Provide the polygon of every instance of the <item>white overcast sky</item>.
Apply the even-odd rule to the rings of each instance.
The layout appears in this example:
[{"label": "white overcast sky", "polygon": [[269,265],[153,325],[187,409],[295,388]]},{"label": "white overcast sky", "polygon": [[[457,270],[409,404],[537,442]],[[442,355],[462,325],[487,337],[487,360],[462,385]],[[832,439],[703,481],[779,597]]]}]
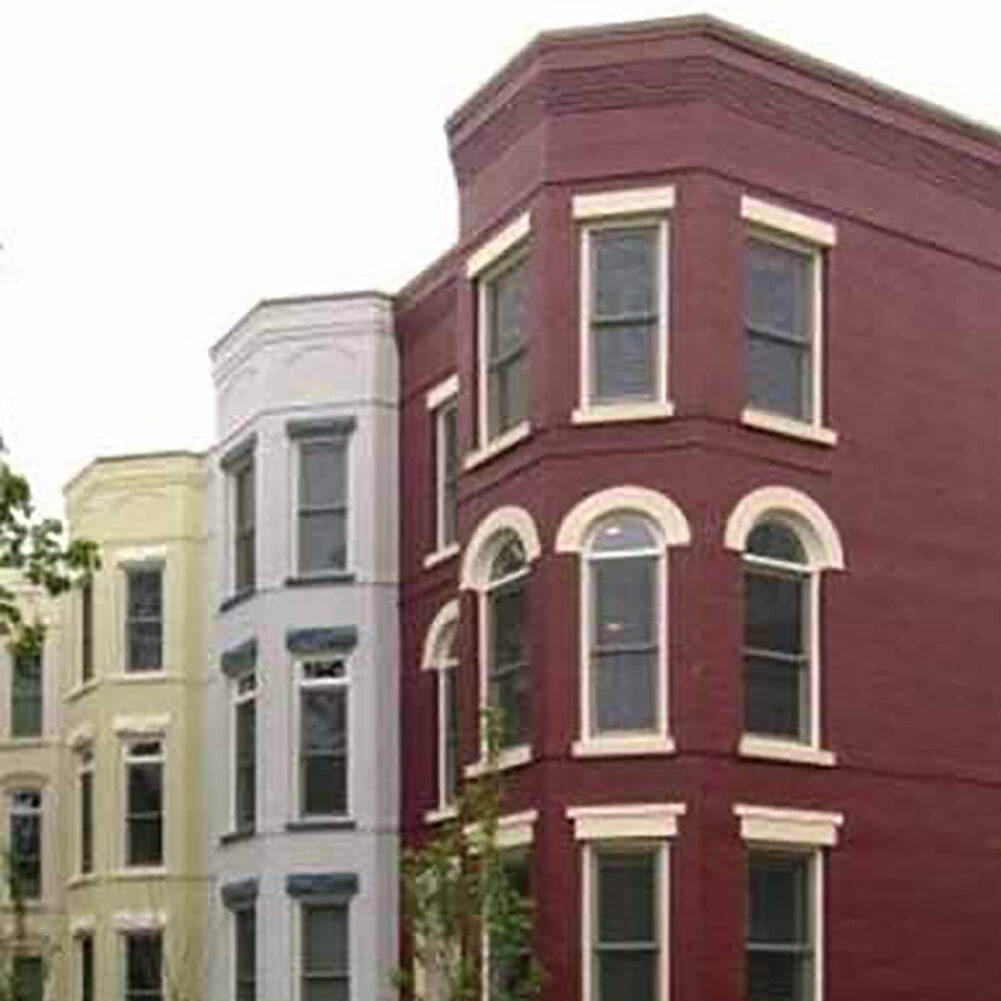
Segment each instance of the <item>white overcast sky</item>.
[{"label": "white overcast sky", "polygon": [[1000,18],[984,0],[955,0],[945,7],[885,0],[688,2],[632,0],[327,0],[311,3],[294,0],[0,0],[0,429],[15,464],[29,474],[44,509],[58,512],[63,483],[95,455],[207,446],[214,426],[207,349],[253,302],[265,296],[364,288],[396,289],[454,240],[456,200],[443,129],[445,116],[540,29],[707,12],[1001,128],[1001,68],[997,41]]}]

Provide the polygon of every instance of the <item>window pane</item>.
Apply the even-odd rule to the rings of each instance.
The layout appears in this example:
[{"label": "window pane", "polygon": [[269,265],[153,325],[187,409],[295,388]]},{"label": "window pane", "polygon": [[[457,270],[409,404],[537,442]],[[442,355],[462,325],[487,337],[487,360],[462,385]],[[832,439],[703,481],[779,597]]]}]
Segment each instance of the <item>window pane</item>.
[{"label": "window pane", "polygon": [[306,973],[327,973],[344,974],[348,969],[348,910],[344,905],[316,906],[311,905],[304,908],[303,933],[303,968]]},{"label": "window pane", "polygon": [[812,334],[813,286],[813,256],[768,243],[752,239],[748,244],[748,277],[747,296],[748,324],[752,329],[781,332],[808,342]]},{"label": "window pane", "polygon": [[497,553],[491,566],[490,580],[500,580],[523,569],[526,564],[526,555],[520,540],[511,533],[505,533],[504,540]]},{"label": "window pane", "polygon": [[491,360],[501,357],[525,342],[527,333],[525,264],[523,260],[488,281],[487,292],[490,342],[488,349]]},{"label": "window pane", "polygon": [[522,668],[517,670],[508,671],[504,675],[490,679],[489,701],[490,707],[499,710],[502,724],[501,728],[500,743],[502,748],[520,745],[528,742],[528,671]]},{"label": "window pane", "polygon": [[41,812],[34,811],[29,813],[14,813],[11,817],[11,859],[12,875],[18,894],[24,899],[38,899],[41,895],[42,870],[41,865]]},{"label": "window pane", "polygon": [[525,591],[523,586],[519,583],[512,586],[501,588],[491,596],[492,612],[491,616],[493,645],[492,669],[496,670],[506,665],[521,663],[527,659],[526,652]]},{"label": "window pane", "polygon": [[162,572],[158,569],[151,570],[129,570],[128,575],[128,613],[130,618],[160,618],[162,608]]},{"label": "window pane", "polygon": [[592,552],[599,553],[622,552],[633,550],[644,550],[658,547],[657,539],[648,521],[644,518],[636,515],[620,514],[601,522],[593,534],[590,548]]},{"label": "window pane", "polygon": [[85,682],[93,678],[93,583],[88,579],[82,584],[81,598],[81,680]]},{"label": "window pane", "polygon": [[756,943],[804,945],[809,942],[810,857],[803,855],[789,855],[777,853],[753,852],[749,858],[749,911],[750,941]]},{"label": "window pane", "polygon": [[93,866],[93,772],[85,772],[80,777],[80,871],[84,874],[91,873]]},{"label": "window pane", "polygon": [[304,984],[303,993],[303,1001],[349,1001],[349,988],[347,979],[330,977],[317,980],[310,980]]},{"label": "window pane", "polygon": [[128,792],[130,813],[137,814],[160,813],[162,799],[161,776],[161,766],[157,763],[149,764],[134,764],[129,767],[129,779]]},{"label": "window pane", "polygon": [[153,670],[160,670],[162,666],[162,623],[158,621],[131,621],[128,627],[128,669],[133,672]]},{"label": "window pane", "polygon": [[656,357],[656,328],[653,323],[626,322],[622,323],[603,323],[593,329],[593,393],[598,400],[640,399],[651,399],[656,393],[656,367],[659,363]]},{"label": "window pane", "polygon": [[41,736],[42,731],[43,698],[42,693],[42,659],[40,653],[20,653],[15,658],[12,682],[12,717],[11,724],[13,737],[18,738]]},{"label": "window pane", "polygon": [[812,966],[811,957],[795,954],[751,951],[748,955],[748,997],[754,1001],[808,1001]]},{"label": "window pane", "polygon": [[251,589],[255,586],[256,565],[255,560],[255,535],[252,529],[241,534],[236,538],[235,553],[235,587],[238,592]]},{"label": "window pane", "polygon": [[455,667],[439,672],[440,681],[445,687],[445,692],[443,697],[445,712],[444,726],[445,730],[443,751],[444,755],[444,782],[443,799],[446,804],[454,801],[458,787],[458,711],[457,686],[455,682],[456,672]]},{"label": "window pane", "polygon": [[161,865],[163,858],[162,818],[162,766],[158,763],[130,765],[128,771],[128,856],[127,861],[129,865]]},{"label": "window pane", "polygon": [[656,941],[658,923],[655,915],[657,854],[652,851],[623,851],[601,850],[596,853],[598,915],[597,928],[598,940],[600,944],[621,943],[654,945]]},{"label": "window pane", "polygon": [[488,412],[490,437],[500,434],[525,420],[528,414],[528,383],[527,354],[523,351],[491,367],[488,377]]},{"label": "window pane", "polygon": [[93,937],[89,934],[79,938],[80,1001],[95,1001],[95,983],[94,944]]},{"label": "window pane", "polygon": [[304,749],[313,750],[344,751],[347,728],[347,707],[344,689],[330,689],[328,690],[305,690],[302,695],[302,739]]},{"label": "window pane", "polygon": [[598,952],[598,1001],[659,1001],[656,990],[658,954],[649,949],[624,952]]},{"label": "window pane", "polygon": [[657,227],[651,226],[592,230],[591,237],[593,251],[594,311],[598,317],[617,317],[649,315],[657,311]]},{"label": "window pane", "polygon": [[237,827],[242,830],[251,829],[255,826],[256,814],[256,702],[251,699],[238,705],[236,712],[236,761],[235,778],[236,784],[235,795]]},{"label": "window pane", "polygon": [[655,597],[657,564],[654,558],[638,558],[592,561],[591,566],[594,598],[593,625],[593,642],[598,650],[649,647],[655,643],[655,626],[656,606]]},{"label": "window pane", "polygon": [[305,758],[303,762],[303,806],[302,811],[304,815],[333,815],[344,814],[347,809],[347,777],[346,758],[339,756],[313,756]]},{"label": "window pane", "polygon": [[802,665],[759,657],[748,657],[746,676],[746,730],[751,733],[772,735],[795,740],[807,740],[806,671]]},{"label": "window pane", "polygon": [[437,446],[441,449],[439,474],[441,478],[439,487],[441,494],[439,499],[441,519],[439,545],[450,545],[456,538],[457,506],[458,448],[457,429],[457,407],[452,403],[440,412],[440,429]]},{"label": "window pane", "polygon": [[745,575],[746,607],[745,643],[749,649],[799,656],[804,655],[804,603],[806,587],[802,577],[747,571]]},{"label": "window pane", "polygon": [[346,442],[329,440],[303,443],[300,447],[300,489],[299,508],[312,508],[337,506],[346,502]]},{"label": "window pane", "polygon": [[592,670],[594,727],[597,732],[642,730],[650,731],[656,728],[658,703],[656,657],[655,652],[596,654],[592,660]]},{"label": "window pane", "polygon": [[256,907],[246,907],[235,912],[235,987],[236,1001],[255,1001],[256,997]]},{"label": "window pane", "polygon": [[14,956],[13,965],[13,1001],[43,1001],[44,993],[44,964],[41,956]]},{"label": "window pane", "polygon": [[806,555],[802,544],[796,533],[787,525],[774,521],[767,521],[757,525],[748,536],[746,548],[748,553],[780,561],[798,564],[806,564]]},{"label": "window pane", "polygon": [[153,934],[133,934],[126,937],[126,1001],[162,1001],[163,995],[162,960],[162,945],[159,933]]},{"label": "window pane", "polygon": [[300,568],[303,573],[312,573],[343,569],[346,565],[346,512],[342,510],[307,513],[300,513],[299,520],[300,531],[299,542],[300,546],[299,559]]},{"label": "window pane", "polygon": [[810,359],[808,350],[803,346],[752,334],[748,340],[748,359],[749,403],[759,409],[789,416],[798,419],[809,419],[811,406]]}]

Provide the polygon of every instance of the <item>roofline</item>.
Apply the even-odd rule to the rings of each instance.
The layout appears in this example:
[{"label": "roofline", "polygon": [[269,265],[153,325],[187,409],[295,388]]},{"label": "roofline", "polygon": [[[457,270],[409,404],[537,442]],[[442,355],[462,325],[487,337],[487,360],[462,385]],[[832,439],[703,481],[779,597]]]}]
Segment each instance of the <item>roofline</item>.
[{"label": "roofline", "polygon": [[63,495],[67,494],[86,474],[99,465],[113,463],[122,463],[163,459],[172,459],[189,458],[199,460],[205,460],[208,451],[182,450],[163,450],[147,452],[127,453],[96,457],[90,461],[67,481],[63,488]]},{"label": "roofline", "polygon": [[550,47],[583,43],[604,44],[623,37],[649,35],[673,36],[702,35],[716,39],[755,56],[778,62],[868,99],[890,104],[900,110],[921,116],[961,135],[1001,149],[1001,126],[990,125],[827,61],[715,16],[700,13],[696,15],[560,29],[541,32],[511,58],[450,115],[446,123],[446,131],[451,134],[479,109],[483,107],[501,87]]},{"label": "roofline", "polygon": [[214,357],[225,341],[245,323],[254,312],[267,307],[325,302],[334,302],[355,299],[377,299],[391,303],[395,300],[393,295],[380,290],[350,290],[341,292],[296,295],[262,298],[244,312],[232,326],[209,347],[210,357]]}]

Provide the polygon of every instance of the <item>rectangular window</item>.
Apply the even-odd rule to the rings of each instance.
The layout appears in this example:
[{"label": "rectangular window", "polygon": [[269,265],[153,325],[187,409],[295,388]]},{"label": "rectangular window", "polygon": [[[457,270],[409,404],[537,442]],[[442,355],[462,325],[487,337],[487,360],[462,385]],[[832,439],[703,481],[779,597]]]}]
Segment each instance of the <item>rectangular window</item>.
[{"label": "rectangular window", "polygon": [[818,392],[815,369],[820,310],[821,256],[819,250],[788,239],[753,235],[747,241],[746,321],[749,407],[801,421],[819,423]]},{"label": "rectangular window", "polygon": [[302,904],[301,985],[300,996],[303,1001],[348,1001],[350,994],[349,919],[348,905],[339,903],[311,904]]},{"label": "rectangular window", "polygon": [[13,738],[33,738],[41,736],[43,728],[43,662],[41,649],[22,650],[18,649],[14,658],[11,694],[11,734]]},{"label": "rectangular window", "polygon": [[164,1001],[163,954],[162,932],[158,931],[129,933],[125,935],[125,1001]]},{"label": "rectangular window", "polygon": [[661,859],[662,850],[656,846],[608,845],[591,849],[593,896],[591,922],[591,980],[593,1001],[661,1001],[663,988],[665,964],[661,882],[663,878]]},{"label": "rectangular window", "polygon": [[13,992],[12,1001],[43,1001],[44,996],[45,972],[43,957],[35,955],[15,955],[13,961]]},{"label": "rectangular window", "polygon": [[161,866],[164,860],[163,845],[163,784],[164,752],[162,740],[151,740],[132,743],[126,750],[126,866]]},{"label": "rectangular window", "polygon": [[457,401],[453,398],[435,410],[435,453],[436,475],[435,500],[436,524],[436,548],[440,551],[454,544],[457,538],[458,427],[458,414]]},{"label": "rectangular window", "polygon": [[79,872],[83,875],[92,873],[94,857],[94,828],[93,821],[94,799],[94,778],[93,755],[88,749],[81,754],[79,773]]},{"label": "rectangular window", "polygon": [[[502,956],[497,943],[491,940],[487,945],[487,967],[489,975],[489,1001],[520,996],[530,981],[533,955],[530,942],[512,955]],[[508,887],[523,900],[528,901],[531,895],[530,856],[528,849],[509,849],[502,854],[501,862]]]},{"label": "rectangular window", "polygon": [[348,682],[347,663],[342,658],[305,661],[300,666],[300,693],[299,792],[300,814],[304,817],[345,816],[348,812],[348,763],[349,755]]},{"label": "rectangular window", "polygon": [[239,831],[254,831],[256,824],[256,676],[251,672],[237,680],[235,695],[234,799],[235,829]]},{"label": "rectangular window", "polygon": [[10,793],[10,840],[11,894],[23,900],[38,900],[42,894],[42,793],[37,790],[18,790]]},{"label": "rectangular window", "polygon": [[747,975],[747,996],[750,1001],[814,1001],[816,980],[814,901],[814,854],[753,850],[749,854]]},{"label": "rectangular window", "polygon": [[247,906],[234,910],[234,947],[235,1001],[256,1001],[257,995],[256,987],[257,979],[256,968],[257,964],[256,947],[256,906]]},{"label": "rectangular window", "polygon": [[254,459],[252,455],[244,459],[229,472],[232,491],[234,538],[233,555],[234,561],[233,580],[235,593],[239,594],[254,590],[256,582],[256,512]]},{"label": "rectangular window", "polygon": [[131,567],[126,569],[127,606],[126,629],[126,671],[132,673],[159,671],[163,666],[163,567]]},{"label": "rectangular window", "polygon": [[509,256],[480,279],[481,367],[482,421],[481,438],[485,444],[529,419],[529,374],[528,369],[529,335],[527,303],[527,256],[521,252]]},{"label": "rectangular window", "polygon": [[93,585],[92,580],[88,579],[83,582],[81,589],[81,683],[85,684],[94,678],[94,624]]},{"label": "rectangular window", "polygon": [[96,1001],[95,986],[95,964],[94,941],[92,934],[84,934],[77,937],[79,981],[79,1001]]},{"label": "rectangular window", "polygon": [[646,220],[589,226],[584,232],[589,296],[586,303],[590,385],[586,388],[591,404],[629,403],[660,400],[665,396],[664,383],[666,318],[664,312],[666,273],[666,223]]},{"label": "rectangular window", "polygon": [[439,693],[440,761],[441,807],[451,807],[455,802],[458,790],[459,773],[458,766],[458,726],[459,722],[457,688],[456,680],[457,668],[454,663],[442,667],[438,674],[440,688]]},{"label": "rectangular window", "polygon": [[298,549],[299,573],[304,576],[345,570],[347,566],[348,480],[348,457],[349,443],[346,435],[332,438],[310,438],[302,440],[298,446]]},{"label": "rectangular window", "polygon": [[500,584],[489,592],[489,610],[490,648],[488,684],[489,706],[499,712],[501,720],[500,742],[502,749],[527,744],[529,737],[529,678],[526,581],[522,576],[512,581]]}]

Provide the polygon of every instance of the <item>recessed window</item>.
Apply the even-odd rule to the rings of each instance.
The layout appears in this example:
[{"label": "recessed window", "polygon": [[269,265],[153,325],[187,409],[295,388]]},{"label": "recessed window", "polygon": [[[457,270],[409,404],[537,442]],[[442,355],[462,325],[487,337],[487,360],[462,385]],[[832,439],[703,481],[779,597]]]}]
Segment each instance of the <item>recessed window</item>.
[{"label": "recessed window", "polygon": [[254,831],[256,824],[256,812],[257,694],[256,675],[249,671],[234,682],[234,747],[233,794],[235,830],[243,832]]},{"label": "recessed window", "polygon": [[816,932],[814,914],[816,853],[797,853],[754,849],[748,853],[747,1001],[814,1001],[816,994]]},{"label": "recessed window", "polygon": [[163,939],[161,931],[130,932],[124,936],[125,954],[125,1001],[164,1001]]},{"label": "recessed window", "polygon": [[17,649],[15,653],[11,683],[11,737],[16,738],[34,738],[42,736],[43,726],[43,664],[42,649]]},{"label": "recessed window", "polygon": [[485,444],[512,430],[529,418],[529,329],[527,303],[528,258],[522,249],[510,253],[479,279],[479,296],[481,403],[481,442]]},{"label": "recessed window", "polygon": [[808,423],[820,423],[819,346],[822,255],[818,249],[787,239],[754,233],[747,241],[746,329],[747,343],[748,405],[753,409]]},{"label": "recessed window", "polygon": [[95,963],[94,938],[91,933],[84,933],[76,937],[78,960],[79,992],[79,1001],[96,1001],[95,984]]},{"label": "recessed window", "polygon": [[45,975],[45,967],[43,957],[36,955],[15,955],[13,959],[12,975],[13,983],[12,1001],[43,1001],[44,997]]},{"label": "recessed window", "polygon": [[298,443],[298,499],[297,524],[299,573],[304,576],[343,571],[347,568],[348,480],[348,459],[349,439],[346,435],[327,438],[302,438]]},{"label": "recessed window", "polygon": [[816,682],[812,662],[817,602],[813,593],[817,585],[817,575],[810,572],[804,548],[795,531],[781,520],[767,519],[759,523],[748,536],[744,561],[745,607],[745,728],[747,733],[800,742],[812,742],[816,731],[813,706]]},{"label": "recessed window", "polygon": [[256,905],[242,906],[233,912],[234,928],[234,1001],[257,1001],[257,988]]},{"label": "recessed window", "polygon": [[457,510],[458,460],[458,403],[454,397],[434,411],[435,437],[435,522],[436,550],[441,551],[453,545],[457,539]]},{"label": "recessed window", "polygon": [[11,887],[12,895],[22,900],[38,900],[42,894],[42,793],[38,790],[17,790],[10,793],[10,851]]},{"label": "recessed window", "polygon": [[80,753],[78,776],[78,824],[79,870],[81,876],[92,873],[94,866],[94,764],[93,753],[89,748]]},{"label": "recessed window", "polygon": [[301,939],[300,972],[301,981],[300,996],[303,1001],[347,1001],[350,996],[349,905],[338,903],[303,903],[301,907],[302,934]]},{"label": "recessed window", "polygon": [[139,673],[163,670],[163,567],[151,567],[130,567],[126,569],[127,612],[126,625],[126,672]]},{"label": "recessed window", "polygon": [[132,743],[126,748],[126,865],[131,867],[142,866],[162,866],[164,859],[163,837],[164,819],[164,749],[162,740],[145,740]]},{"label": "recessed window", "polygon": [[252,452],[228,470],[231,493],[233,528],[233,586],[236,595],[254,590],[256,583],[256,528],[255,465]]},{"label": "recessed window", "polygon": [[302,662],[299,666],[299,811],[303,818],[344,817],[348,812],[349,738],[349,679],[347,661],[343,658],[319,658]]}]

